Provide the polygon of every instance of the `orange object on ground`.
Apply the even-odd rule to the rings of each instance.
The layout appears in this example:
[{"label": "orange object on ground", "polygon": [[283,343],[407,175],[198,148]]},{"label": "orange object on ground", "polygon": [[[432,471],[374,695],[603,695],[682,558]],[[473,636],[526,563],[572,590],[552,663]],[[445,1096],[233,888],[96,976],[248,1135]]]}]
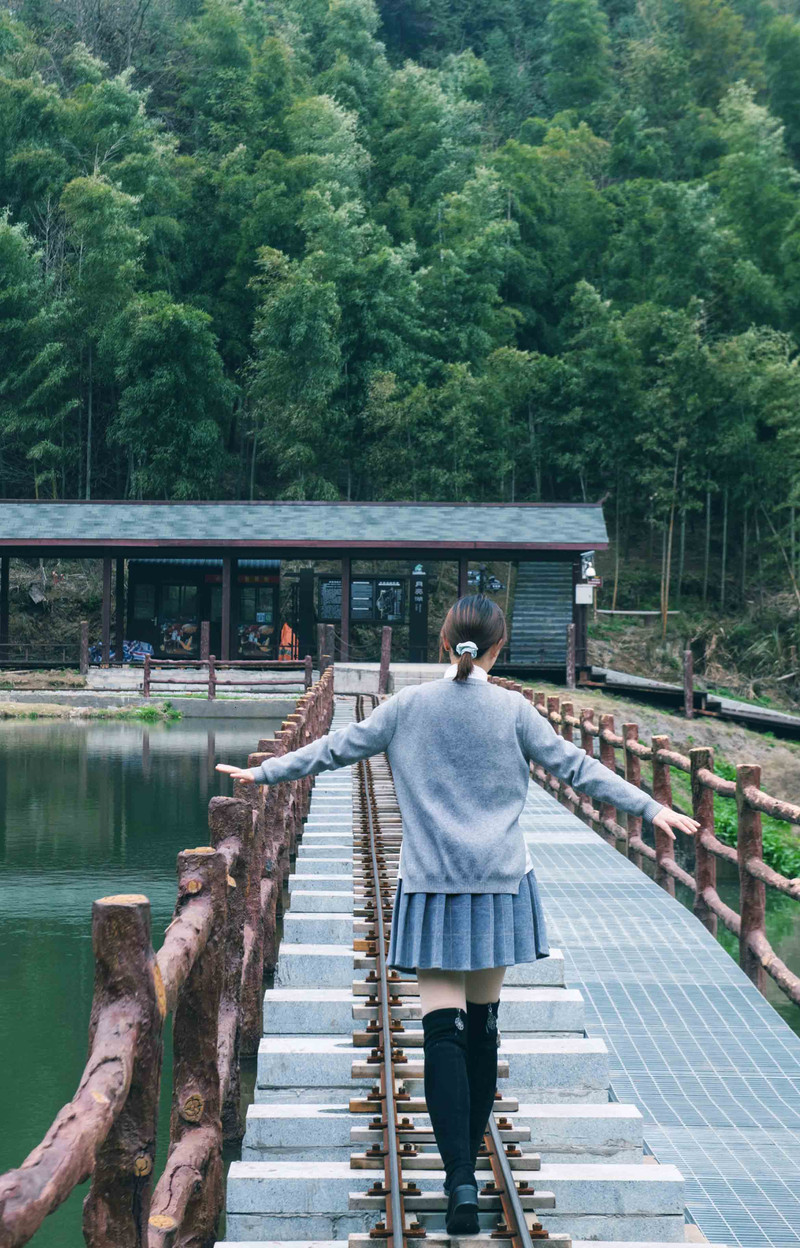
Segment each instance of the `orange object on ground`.
[{"label": "orange object on ground", "polygon": [[298,658],[298,644],[296,636],[288,623],[284,623],[281,629],[280,641],[278,653],[278,657],[279,661],[289,661]]}]

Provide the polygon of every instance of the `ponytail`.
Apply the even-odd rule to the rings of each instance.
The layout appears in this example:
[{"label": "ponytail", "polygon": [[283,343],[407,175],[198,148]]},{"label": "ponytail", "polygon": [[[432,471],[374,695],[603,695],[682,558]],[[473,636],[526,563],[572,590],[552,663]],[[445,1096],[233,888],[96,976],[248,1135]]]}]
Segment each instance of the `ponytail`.
[{"label": "ponytail", "polygon": [[458,643],[455,648],[458,656],[458,665],[455,677],[455,681],[465,681],[474,669],[474,658],[477,657],[478,648],[475,642],[471,641],[467,641]]}]

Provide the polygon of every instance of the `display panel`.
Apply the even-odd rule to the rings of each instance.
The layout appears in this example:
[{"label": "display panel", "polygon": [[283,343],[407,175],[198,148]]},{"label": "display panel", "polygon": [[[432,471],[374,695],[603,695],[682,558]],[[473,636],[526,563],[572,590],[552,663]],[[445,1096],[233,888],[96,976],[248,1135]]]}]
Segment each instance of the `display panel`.
[{"label": "display panel", "polygon": [[318,588],[318,616],[321,621],[330,622],[338,622],[341,617],[341,577],[335,578],[320,578]]}]

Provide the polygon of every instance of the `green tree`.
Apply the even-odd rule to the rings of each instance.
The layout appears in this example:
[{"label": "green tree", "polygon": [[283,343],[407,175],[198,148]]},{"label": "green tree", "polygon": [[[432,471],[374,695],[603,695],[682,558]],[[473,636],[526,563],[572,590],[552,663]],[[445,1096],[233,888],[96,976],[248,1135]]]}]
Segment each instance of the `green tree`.
[{"label": "green tree", "polygon": [[551,0],[546,23],[548,68],[546,80],[546,91],[555,111],[573,108],[585,116],[608,90],[610,79],[610,45],[607,16],[597,0]]}]

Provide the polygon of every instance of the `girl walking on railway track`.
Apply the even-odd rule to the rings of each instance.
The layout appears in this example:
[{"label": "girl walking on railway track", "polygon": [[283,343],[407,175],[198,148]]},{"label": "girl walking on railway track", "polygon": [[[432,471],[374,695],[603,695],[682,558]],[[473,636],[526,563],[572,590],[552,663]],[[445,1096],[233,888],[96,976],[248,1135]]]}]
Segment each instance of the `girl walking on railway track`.
[{"label": "girl walking on railway track", "polygon": [[698,824],[662,805],[562,737],[521,694],[490,683],[488,676],[507,638],[504,612],[489,598],[480,594],[461,598],[450,608],[440,632],[441,648],[452,660],[442,679],[406,687],[377,706],[370,716],[283,756],[268,759],[256,768],[217,767],[240,781],[272,784],[342,767],[385,751],[390,763],[404,828],[388,956],[388,966],[417,975],[422,1017],[426,1103],[444,1167],[448,1233],[472,1234],[479,1230],[475,1164],[495,1097],[499,1043],[498,1012],[505,967],[549,956],[544,915],[532,861],[519,822],[526,798],[531,763],[538,763],[578,790],[653,823],[674,838],[673,827],[692,833]]}]

